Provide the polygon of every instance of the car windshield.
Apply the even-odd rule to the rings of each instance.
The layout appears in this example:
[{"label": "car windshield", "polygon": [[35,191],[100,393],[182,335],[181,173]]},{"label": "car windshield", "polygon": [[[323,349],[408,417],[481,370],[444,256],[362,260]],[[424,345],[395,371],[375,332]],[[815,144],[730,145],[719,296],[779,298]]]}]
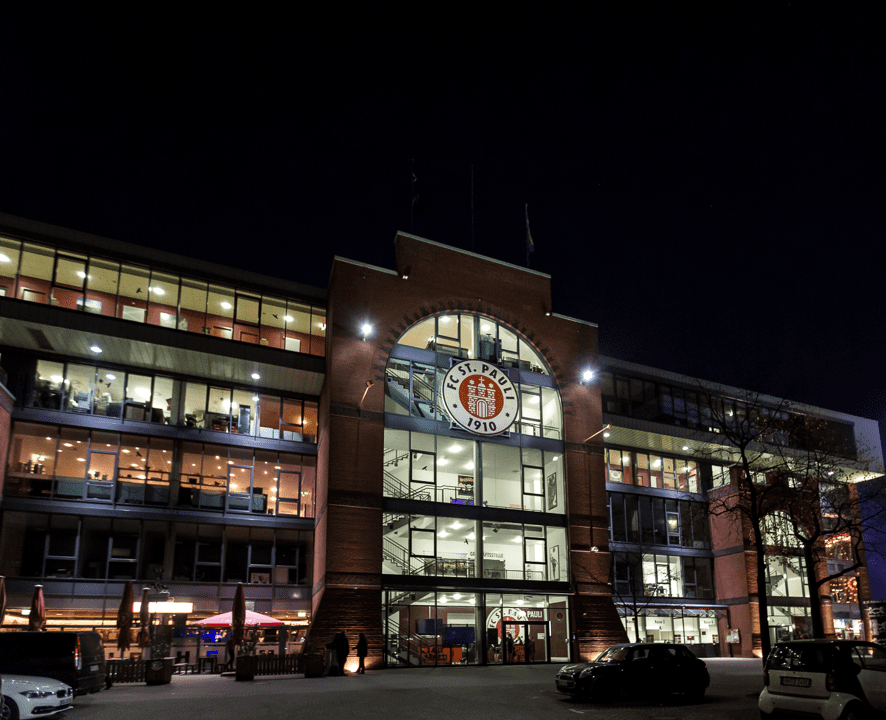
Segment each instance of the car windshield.
[{"label": "car windshield", "polygon": [[623,661],[627,655],[628,650],[628,646],[612,646],[604,651],[596,658],[595,662],[608,663]]}]

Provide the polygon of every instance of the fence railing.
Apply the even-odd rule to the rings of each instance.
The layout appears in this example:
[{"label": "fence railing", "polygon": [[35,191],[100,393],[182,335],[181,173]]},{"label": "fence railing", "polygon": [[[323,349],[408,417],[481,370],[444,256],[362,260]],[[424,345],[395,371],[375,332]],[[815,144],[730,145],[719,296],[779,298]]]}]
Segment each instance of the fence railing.
[{"label": "fence railing", "polygon": [[261,655],[241,656],[237,658],[237,673],[248,675],[283,675],[300,674],[304,672],[304,654],[293,654],[284,656],[276,655]]},{"label": "fence railing", "polygon": [[120,659],[110,659],[106,661],[106,668],[107,680],[112,683],[136,683],[145,682],[145,673],[146,661],[142,660]]}]

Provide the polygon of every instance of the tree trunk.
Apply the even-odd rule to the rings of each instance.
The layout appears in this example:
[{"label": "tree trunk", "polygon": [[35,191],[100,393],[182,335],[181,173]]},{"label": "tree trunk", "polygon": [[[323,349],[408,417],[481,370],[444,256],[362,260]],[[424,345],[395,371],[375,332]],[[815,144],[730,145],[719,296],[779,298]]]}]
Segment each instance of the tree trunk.
[{"label": "tree trunk", "polygon": [[812,625],[812,637],[818,639],[825,639],[825,634],[820,595],[820,585],[815,573],[815,560],[813,556],[812,546],[809,544],[804,544],[803,548],[804,566],[806,577],[806,581],[810,594],[810,610]]}]

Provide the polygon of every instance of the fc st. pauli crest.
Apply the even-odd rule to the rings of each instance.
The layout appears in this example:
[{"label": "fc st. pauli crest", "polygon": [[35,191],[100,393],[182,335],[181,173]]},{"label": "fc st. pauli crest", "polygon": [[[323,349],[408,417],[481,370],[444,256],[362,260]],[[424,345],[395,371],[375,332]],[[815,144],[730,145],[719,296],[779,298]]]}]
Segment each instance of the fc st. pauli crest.
[{"label": "fc st. pauli crest", "polygon": [[468,360],[457,363],[449,370],[442,383],[443,408],[449,417],[460,427],[474,434],[490,436],[505,432],[516,420],[520,407],[517,389],[501,369],[482,361]]}]

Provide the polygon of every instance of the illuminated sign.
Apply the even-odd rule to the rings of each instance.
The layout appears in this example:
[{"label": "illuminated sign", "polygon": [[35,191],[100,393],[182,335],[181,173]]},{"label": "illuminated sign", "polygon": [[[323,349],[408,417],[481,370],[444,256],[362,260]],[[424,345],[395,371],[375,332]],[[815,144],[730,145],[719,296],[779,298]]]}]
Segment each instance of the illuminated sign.
[{"label": "illuminated sign", "polygon": [[442,384],[442,407],[455,424],[471,433],[486,436],[498,435],[508,430],[517,418],[520,406],[517,389],[501,369],[482,361],[469,360],[456,363],[446,375]]},{"label": "illuminated sign", "polygon": [[[193,609],[193,603],[187,602],[181,602],[165,601],[163,602],[149,602],[148,607],[150,613],[167,614],[176,614],[191,613]],[[141,607],[141,601],[134,601],[133,608],[134,613],[139,614]]]}]

